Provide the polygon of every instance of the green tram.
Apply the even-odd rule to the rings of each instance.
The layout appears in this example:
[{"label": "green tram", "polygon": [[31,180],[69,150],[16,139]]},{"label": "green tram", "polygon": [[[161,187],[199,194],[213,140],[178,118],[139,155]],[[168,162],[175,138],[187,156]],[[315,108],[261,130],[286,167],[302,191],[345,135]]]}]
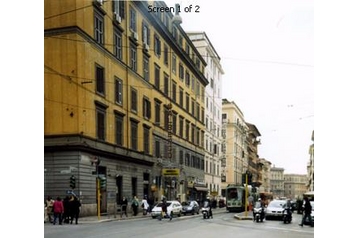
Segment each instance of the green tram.
[{"label": "green tram", "polygon": [[245,200],[247,201],[247,207],[249,208],[250,197],[252,200],[252,204],[259,199],[258,187],[253,187],[250,185],[247,186],[248,193],[247,197],[248,199],[246,200],[245,192],[246,190],[245,185],[233,184],[229,184],[226,188],[226,209],[230,212],[241,212],[245,211],[245,206],[244,208]]}]

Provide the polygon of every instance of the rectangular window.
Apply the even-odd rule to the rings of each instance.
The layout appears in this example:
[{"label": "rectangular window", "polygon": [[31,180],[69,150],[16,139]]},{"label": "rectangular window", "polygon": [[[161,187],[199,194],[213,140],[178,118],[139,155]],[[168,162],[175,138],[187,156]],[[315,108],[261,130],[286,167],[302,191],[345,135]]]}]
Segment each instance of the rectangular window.
[{"label": "rectangular window", "polygon": [[135,113],[137,113],[137,91],[135,89],[131,88],[131,111]]},{"label": "rectangular window", "polygon": [[172,116],[172,132],[175,136],[177,133],[177,114],[173,113]]},{"label": "rectangular window", "polygon": [[190,97],[188,93],[186,93],[186,111],[189,112],[190,108]]},{"label": "rectangular window", "polygon": [[106,133],[105,135],[106,125],[105,127],[106,121],[106,110],[104,107],[96,106],[96,125],[97,139],[104,141],[105,141],[106,137],[105,138]]},{"label": "rectangular window", "polygon": [[123,116],[119,115],[120,114],[115,114],[115,130],[116,144],[122,146],[123,144]]},{"label": "rectangular window", "polygon": [[131,8],[130,11],[130,28],[133,32],[137,32],[136,19],[136,12],[135,10]]},{"label": "rectangular window", "polygon": [[138,150],[138,123],[134,121],[131,121],[131,149],[136,150]]},{"label": "rectangular window", "polygon": [[190,75],[188,71],[186,69],[185,74],[185,82],[187,87],[190,87]]},{"label": "rectangular window", "polygon": [[122,58],[122,37],[121,33],[117,30],[115,30],[114,33],[114,54],[117,59],[121,60]]},{"label": "rectangular window", "polygon": [[192,123],[191,130],[191,141],[194,145],[195,141],[195,127]]},{"label": "rectangular window", "polygon": [[179,153],[179,164],[182,164],[180,165],[184,164],[184,154],[182,150],[180,150]]},{"label": "rectangular window", "polygon": [[103,15],[96,11],[95,10],[94,17],[94,37],[96,42],[102,45],[104,44],[104,19]]},{"label": "rectangular window", "polygon": [[167,108],[164,108],[164,126],[165,130],[167,130],[168,132],[169,128],[169,112]]},{"label": "rectangular window", "polygon": [[119,0],[114,0],[113,3],[113,12],[117,13],[123,20],[125,16],[124,12],[125,14],[125,1]]},{"label": "rectangular window", "polygon": [[194,118],[195,116],[195,101],[193,97],[191,100],[191,111],[192,109],[191,114]]},{"label": "rectangular window", "polygon": [[115,102],[120,105],[123,105],[123,84],[122,80],[116,77],[115,78]]},{"label": "rectangular window", "polygon": [[149,154],[150,152],[150,128],[146,126],[143,126],[143,145],[144,153]]},{"label": "rectangular window", "polygon": [[176,55],[174,54],[172,54],[172,70],[173,74],[176,74],[177,63],[176,60]]},{"label": "rectangular window", "polygon": [[183,138],[184,124],[184,118],[180,116],[179,119],[179,135],[182,139]]},{"label": "rectangular window", "polygon": [[184,99],[184,92],[183,88],[179,87],[180,92],[179,93],[179,103],[180,107],[183,107]]},{"label": "rectangular window", "polygon": [[131,44],[130,49],[130,66],[132,70],[136,72],[137,70],[137,49],[135,45],[133,44]]},{"label": "rectangular window", "polygon": [[196,105],[196,116],[197,120],[201,121],[200,120],[200,105],[198,102]]},{"label": "rectangular window", "polygon": [[190,124],[190,122],[188,121],[186,121],[185,136],[186,140],[189,140]]},{"label": "rectangular window", "polygon": [[160,89],[160,67],[157,65],[155,65],[155,87],[158,89]]},{"label": "rectangular window", "polygon": [[167,96],[169,96],[169,76],[165,74],[164,75],[164,94]]},{"label": "rectangular window", "polygon": [[191,86],[192,91],[195,92],[195,84],[196,80],[194,76],[192,74],[191,81],[192,81]]},{"label": "rectangular window", "polygon": [[155,143],[155,154],[156,158],[161,158],[160,147],[160,142],[156,140]]},{"label": "rectangular window", "polygon": [[175,103],[177,101],[176,96],[177,92],[176,91],[177,85],[173,80],[172,85],[172,99]]},{"label": "rectangular window", "polygon": [[205,114],[205,110],[202,106],[201,109],[201,122],[205,123],[204,122]]},{"label": "rectangular window", "polygon": [[150,81],[149,75],[150,77],[149,68],[149,58],[145,55],[143,53],[143,76],[146,81]]},{"label": "rectangular window", "polygon": [[143,117],[146,119],[150,119],[151,117],[151,104],[148,98],[143,98]]},{"label": "rectangular window", "polygon": [[158,57],[159,58],[161,54],[161,42],[158,36],[156,35],[154,35],[154,51],[155,53]]},{"label": "rectangular window", "polygon": [[150,44],[150,29],[148,25],[143,21],[142,26],[142,39],[143,43],[149,46]]},{"label": "rectangular window", "polygon": [[179,64],[179,77],[182,82],[183,82],[184,78],[184,68],[182,64],[180,62]]},{"label": "rectangular window", "polygon": [[155,122],[157,125],[161,125],[160,124],[161,119],[160,121],[160,115],[161,115],[160,113],[161,109],[160,111],[161,106],[160,102],[156,101],[155,102]]},{"label": "rectangular window", "polygon": [[105,85],[104,72],[104,68],[98,65],[96,65],[96,92],[100,94],[105,95]]},{"label": "rectangular window", "polygon": [[168,54],[169,51],[167,46],[165,44],[164,46],[164,62],[167,66],[168,64],[168,56],[169,52]]}]

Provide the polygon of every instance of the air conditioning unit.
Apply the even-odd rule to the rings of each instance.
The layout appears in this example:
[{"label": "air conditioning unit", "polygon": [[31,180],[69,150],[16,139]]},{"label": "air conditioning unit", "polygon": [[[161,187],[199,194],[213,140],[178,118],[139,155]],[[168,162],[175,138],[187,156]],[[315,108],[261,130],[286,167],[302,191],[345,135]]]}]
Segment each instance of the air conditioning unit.
[{"label": "air conditioning unit", "polygon": [[119,14],[115,12],[114,14],[115,20],[117,23],[121,23],[121,19],[122,20],[120,15]]},{"label": "air conditioning unit", "polygon": [[136,32],[132,32],[132,38],[137,41],[138,39],[138,33]]},{"label": "air conditioning unit", "polygon": [[146,43],[142,44],[144,45],[144,49],[147,51],[149,51],[149,45]]},{"label": "air conditioning unit", "polygon": [[104,1],[105,0],[95,0],[95,1],[97,4],[102,6]]}]

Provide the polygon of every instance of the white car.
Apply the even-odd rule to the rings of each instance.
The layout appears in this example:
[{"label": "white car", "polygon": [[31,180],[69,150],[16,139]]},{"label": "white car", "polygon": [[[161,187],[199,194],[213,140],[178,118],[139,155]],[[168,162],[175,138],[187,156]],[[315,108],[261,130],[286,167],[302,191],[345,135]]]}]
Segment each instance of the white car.
[{"label": "white car", "polygon": [[[166,201],[167,209],[167,213],[171,215],[171,217],[176,216],[180,217],[182,213],[182,205],[177,201]],[[160,202],[156,204],[151,211],[151,215],[153,219],[158,217],[161,216],[162,210],[162,202]]]},{"label": "white car", "polygon": [[278,218],[282,220],[283,216],[283,212],[286,205],[287,207],[287,200],[272,200],[268,205],[266,209],[266,220],[268,220],[270,218]]}]

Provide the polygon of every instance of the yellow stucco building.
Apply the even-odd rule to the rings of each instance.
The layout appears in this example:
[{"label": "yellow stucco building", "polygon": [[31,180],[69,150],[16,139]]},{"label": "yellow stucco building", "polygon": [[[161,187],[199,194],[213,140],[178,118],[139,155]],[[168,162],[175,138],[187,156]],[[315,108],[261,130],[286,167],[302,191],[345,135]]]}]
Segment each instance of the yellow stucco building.
[{"label": "yellow stucco building", "polygon": [[[182,200],[189,199],[200,199],[205,196],[205,191],[195,190],[195,181],[204,179],[204,118],[205,112],[204,91],[208,81],[203,74],[206,64],[180,25],[180,16],[175,12],[176,6],[167,6],[164,2],[150,1],[134,1],[68,0],[58,1],[44,0],[44,15],[44,138],[45,196],[64,196],[74,193],[82,200],[83,214],[95,214],[97,210],[96,196],[98,187],[100,191],[100,213],[112,213],[121,197],[125,196],[130,199],[135,195],[141,199],[145,195],[154,201],[166,196],[173,199],[178,197]],[[168,177],[162,173],[164,167],[177,169],[178,175]],[[69,188],[69,179],[73,174],[77,180],[75,188]],[[106,181],[97,184],[96,178]],[[165,9],[169,11],[153,11],[153,9]]]}]

